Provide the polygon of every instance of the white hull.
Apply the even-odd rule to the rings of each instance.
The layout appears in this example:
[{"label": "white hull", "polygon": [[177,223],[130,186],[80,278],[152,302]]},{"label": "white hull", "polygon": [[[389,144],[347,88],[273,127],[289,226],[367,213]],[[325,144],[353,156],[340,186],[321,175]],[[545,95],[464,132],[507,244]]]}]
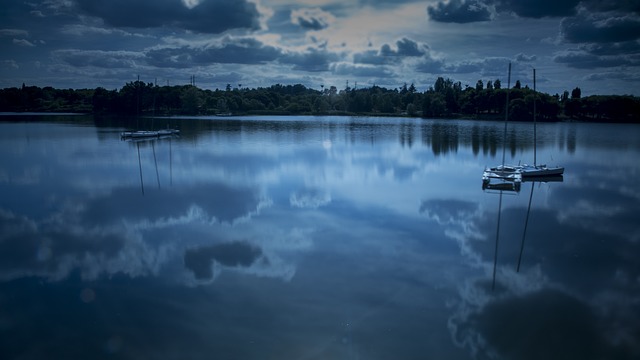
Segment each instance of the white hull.
[{"label": "white hull", "polygon": [[486,168],[483,173],[483,181],[487,182],[491,179],[498,179],[517,182],[522,182],[522,174],[519,170],[517,166],[501,165],[493,168]]},{"label": "white hull", "polygon": [[531,177],[535,177],[556,176],[564,174],[564,167],[548,167],[545,165],[539,165],[535,166],[531,165],[524,165],[519,167],[519,171],[520,171],[523,177],[527,178]]},{"label": "white hull", "polygon": [[135,139],[146,138],[163,137],[168,136],[179,135],[180,131],[173,129],[166,129],[168,130],[150,131],[142,131],[122,132],[121,137],[125,139]]}]

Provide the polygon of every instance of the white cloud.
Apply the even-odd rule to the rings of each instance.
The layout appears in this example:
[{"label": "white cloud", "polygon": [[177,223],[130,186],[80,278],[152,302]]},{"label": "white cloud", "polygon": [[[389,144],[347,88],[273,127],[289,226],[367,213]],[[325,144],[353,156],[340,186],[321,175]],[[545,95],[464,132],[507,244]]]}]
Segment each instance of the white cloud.
[{"label": "white cloud", "polygon": [[12,40],[13,44],[25,47],[35,47],[36,45],[29,41],[25,39],[15,39],[15,38]]}]

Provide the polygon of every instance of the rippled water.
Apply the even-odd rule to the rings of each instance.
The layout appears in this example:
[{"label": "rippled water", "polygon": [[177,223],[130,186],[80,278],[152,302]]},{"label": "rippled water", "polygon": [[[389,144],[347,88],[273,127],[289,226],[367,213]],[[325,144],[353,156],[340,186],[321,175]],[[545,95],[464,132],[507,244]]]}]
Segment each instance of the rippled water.
[{"label": "rippled water", "polygon": [[[1,117],[0,127],[0,351],[2,359],[76,358],[223,359],[565,359],[637,358],[640,354],[640,215],[640,127],[636,125],[542,124],[538,126],[537,163],[566,166],[564,179],[547,182],[524,182],[518,191],[482,190],[482,168],[502,161],[504,123],[438,120],[334,117],[177,118],[130,120],[133,128],[181,128],[181,137],[137,142],[121,141],[119,133],[125,129],[126,119],[94,119],[90,117]],[[532,124],[512,123],[507,132],[506,160],[511,163],[533,161]]]}]

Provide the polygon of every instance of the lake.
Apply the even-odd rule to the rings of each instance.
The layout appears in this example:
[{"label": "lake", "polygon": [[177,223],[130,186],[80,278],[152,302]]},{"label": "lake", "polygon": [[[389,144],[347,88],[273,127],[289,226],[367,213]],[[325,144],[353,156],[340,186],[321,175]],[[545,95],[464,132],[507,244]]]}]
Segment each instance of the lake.
[{"label": "lake", "polygon": [[[264,117],[124,119],[81,116],[4,116],[0,118],[0,356],[4,359],[502,359],[631,359],[640,357],[640,125],[568,123],[537,124],[537,162],[566,167],[564,178],[543,182],[523,182],[517,192],[482,188],[483,167],[500,164],[504,150],[507,163],[533,163],[533,124],[509,123],[505,139],[503,122],[352,117]],[[141,141],[121,141],[120,132],[130,128],[180,128],[180,137]]]}]

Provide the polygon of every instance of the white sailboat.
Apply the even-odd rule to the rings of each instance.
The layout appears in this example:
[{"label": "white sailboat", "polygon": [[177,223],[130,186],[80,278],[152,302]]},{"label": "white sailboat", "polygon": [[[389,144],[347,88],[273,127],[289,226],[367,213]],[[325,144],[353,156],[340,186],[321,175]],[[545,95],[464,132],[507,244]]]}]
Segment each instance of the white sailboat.
[{"label": "white sailboat", "polygon": [[496,179],[503,181],[507,181],[520,183],[522,180],[522,174],[519,168],[521,166],[505,165],[506,140],[507,134],[508,113],[510,81],[511,77],[511,63],[509,63],[508,74],[508,79],[506,95],[505,116],[503,140],[503,145],[502,164],[495,167],[491,167],[485,168],[482,176],[483,184],[483,188],[489,187],[491,180]]},{"label": "white sailboat", "polygon": [[[503,147],[503,155],[502,164],[495,167],[485,168],[482,178],[483,180],[483,187],[493,179],[499,179],[509,181],[520,182],[527,179],[532,180],[539,178],[562,176],[564,172],[564,167],[556,166],[547,166],[546,164],[538,165],[536,156],[537,152],[537,134],[536,111],[536,102],[534,97],[534,165],[527,164],[509,165],[504,165],[505,157],[505,151]],[[508,118],[509,89],[510,85],[511,69],[511,64],[509,64],[509,71],[507,93],[506,100],[507,104],[505,108],[505,115],[504,140],[506,143],[506,133]],[[537,95],[536,88],[536,70],[533,68],[534,94]]]},{"label": "white sailboat", "polygon": [[563,175],[564,171],[564,167],[557,166],[537,165],[536,157],[537,149],[537,145],[536,106],[536,98],[537,94],[536,89],[536,70],[534,67],[533,72],[534,105],[533,115],[534,121],[534,165],[529,165],[525,164],[518,167],[522,175],[522,177],[527,178],[539,177],[558,176]]}]

